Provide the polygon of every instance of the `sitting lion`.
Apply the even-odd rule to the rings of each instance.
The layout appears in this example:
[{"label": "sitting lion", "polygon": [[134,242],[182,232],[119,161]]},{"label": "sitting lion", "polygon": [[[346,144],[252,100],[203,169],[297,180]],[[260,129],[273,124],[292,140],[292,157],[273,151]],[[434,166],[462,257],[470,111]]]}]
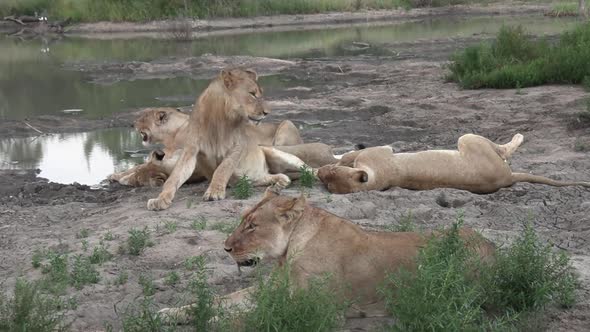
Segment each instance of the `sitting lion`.
[{"label": "sitting lion", "polygon": [[[280,265],[288,261],[290,265],[290,279],[295,287],[306,287],[310,278],[329,275],[331,284],[334,288],[344,289],[346,298],[354,301],[355,305],[349,316],[377,316],[385,314],[382,299],[378,294],[377,287],[382,285],[388,273],[395,273],[401,268],[411,271],[415,270],[415,262],[419,250],[428,240],[431,235],[414,232],[383,232],[365,231],[350,221],[318,208],[309,206],[304,195],[297,198],[281,196],[267,189],[264,198],[257,204],[243,214],[242,221],[225,242],[224,248],[240,266],[250,266],[262,259],[276,259]],[[469,228],[461,228],[459,233],[467,245],[483,260],[488,261],[492,258],[495,250],[494,245]],[[182,307],[164,309],[159,311],[166,317],[178,322],[186,322],[191,305]],[[229,306],[244,304],[248,297],[250,288],[227,295],[219,300]]]},{"label": "sitting lion", "polygon": [[172,172],[164,184],[163,189],[158,198],[149,200],[147,205],[149,210],[161,210],[169,207],[177,190],[193,173],[196,168],[211,182],[203,197],[205,201],[224,199],[227,184],[236,181],[245,174],[255,186],[274,185],[285,188],[290,182],[290,178],[283,173],[298,172],[300,168],[306,166],[302,160],[293,155],[274,149],[272,151],[276,174],[269,173],[265,153],[257,140],[256,127],[250,122],[261,122],[270,111],[264,101],[261,89],[257,82],[257,74],[251,70],[233,69],[222,71],[201,94],[195,104],[195,109],[190,115],[185,130],[186,139],[180,156]]},{"label": "sitting lion", "polygon": [[[134,124],[135,128],[140,134],[142,138],[142,144],[147,147],[160,143],[165,147],[158,153],[159,159],[150,157],[146,163],[135,166],[125,171],[111,174],[108,179],[124,185],[137,186],[157,186],[162,185],[170,174],[174,164],[169,158],[173,157],[182,147],[187,138],[186,135],[189,115],[174,108],[150,108],[143,111]],[[279,123],[261,123],[256,126],[255,134],[260,143],[264,145],[280,145],[289,146],[303,143],[298,130],[294,124],[287,119]],[[198,182],[206,179],[196,168],[193,174],[186,182]],[[158,169],[164,163],[168,166],[172,165],[172,168]],[[149,175],[154,175],[158,174],[157,178],[152,179]],[[311,166],[316,168],[324,165]]]},{"label": "sitting lion", "polygon": [[460,137],[458,141],[458,150],[431,150],[413,153],[393,153],[392,148],[388,146],[370,148],[345,154],[337,164],[321,167],[318,171],[318,176],[330,192],[340,194],[371,190],[385,190],[392,187],[398,187],[416,190],[425,190],[437,188],[452,188],[461,189],[480,194],[492,193],[502,188],[511,186],[518,182],[540,183],[555,186],[571,186],[575,185],[590,187],[589,182],[567,182],[553,180],[545,177],[524,173],[513,173],[506,161],[524,140],[522,134],[516,134],[508,144],[498,145],[483,137],[471,133]]}]

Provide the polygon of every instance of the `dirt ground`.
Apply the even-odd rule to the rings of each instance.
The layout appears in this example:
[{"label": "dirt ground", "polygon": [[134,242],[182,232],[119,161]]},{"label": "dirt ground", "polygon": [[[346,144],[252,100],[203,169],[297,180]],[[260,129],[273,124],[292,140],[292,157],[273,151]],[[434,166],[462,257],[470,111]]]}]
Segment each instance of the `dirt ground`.
[{"label": "dirt ground", "polygon": [[[589,94],[577,86],[546,86],[517,90],[462,90],[456,84],[445,82],[447,52],[429,53],[428,50],[452,50],[458,41],[430,41],[406,47],[408,53],[402,59],[387,57],[345,57],[299,61],[283,66],[267,66],[270,59],[251,59],[256,69],[267,74],[279,74],[301,86],[268,96],[273,112],[268,121],[290,119],[300,127],[304,141],[320,141],[337,147],[336,152],[348,150],[358,143],[369,145],[391,144],[396,151],[412,151],[433,148],[455,148],[459,135],[475,132],[499,143],[507,142],[516,133],[524,134],[525,140],[510,162],[513,170],[538,174],[561,180],[590,180],[590,136],[590,129],[575,124],[576,114],[585,109],[584,100]],[[88,244],[92,249],[108,231],[115,237],[107,243],[115,258],[100,267],[101,281],[77,291],[72,288],[67,292],[77,298],[78,308],[68,313],[74,331],[101,331],[106,321],[118,328],[122,310],[142,297],[138,279],[141,274],[151,274],[156,284],[155,303],[160,307],[175,305],[191,273],[182,264],[187,257],[205,255],[211,284],[221,292],[229,292],[248,285],[252,278],[252,269],[244,268],[242,276],[238,276],[236,265],[223,250],[222,244],[227,234],[213,229],[215,224],[235,222],[243,209],[256,203],[262,195],[262,187],[248,200],[227,199],[216,202],[201,202],[206,184],[182,186],[170,210],[155,213],[146,209],[147,199],[157,197],[159,189],[133,188],[111,185],[101,190],[92,190],[86,186],[52,184],[35,176],[35,171],[0,171],[0,280],[5,280],[5,288],[12,288],[17,276],[40,277],[41,273],[30,265],[34,248],[51,248],[61,252],[82,253],[81,239],[76,236],[83,229],[89,229]],[[531,220],[542,237],[570,254],[582,281],[579,303],[570,310],[551,309],[539,324],[549,331],[590,331],[590,191],[579,187],[555,188],[541,185],[519,184],[486,196],[452,189],[417,191],[398,189],[332,196],[318,183],[310,192],[310,203],[369,228],[378,228],[397,222],[410,211],[416,224],[424,228],[448,225],[463,211],[466,225],[476,228],[499,245],[508,241],[520,230],[523,222]],[[150,229],[155,244],[138,257],[117,253],[117,248],[125,243],[129,229],[146,227]],[[134,112],[100,120],[76,120],[77,130],[131,124]],[[56,132],[72,130],[72,124],[58,116],[50,118],[29,119],[31,124]],[[26,130],[22,123],[6,121],[0,124],[0,136],[26,135]],[[345,329],[357,331],[368,330],[380,322],[357,320],[348,322]],[[181,283],[176,286],[165,285],[164,276],[174,270],[180,273]],[[116,287],[111,282],[120,271],[129,272],[129,282]],[[196,231],[191,228],[192,221],[205,219],[207,223],[205,230]],[[177,231],[165,233],[163,224],[171,221],[178,223]],[[300,191],[295,182],[284,194],[295,195]],[[95,79],[114,74],[98,68]],[[134,74],[142,76],[141,68]]]}]

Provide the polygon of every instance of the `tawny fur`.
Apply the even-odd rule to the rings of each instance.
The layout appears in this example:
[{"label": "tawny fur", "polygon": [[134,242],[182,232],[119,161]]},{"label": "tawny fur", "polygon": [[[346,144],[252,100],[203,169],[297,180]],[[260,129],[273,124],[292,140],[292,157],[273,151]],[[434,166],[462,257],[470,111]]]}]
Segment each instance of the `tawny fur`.
[{"label": "tawny fur", "polygon": [[540,183],[555,186],[579,186],[590,187],[590,182],[570,182],[553,180],[545,177],[522,173],[513,173],[506,161],[523,141],[523,136],[517,133],[508,144],[498,145],[483,137],[471,134],[460,136],[458,143],[458,150],[431,150],[413,153],[394,153],[389,146],[376,147],[345,154],[337,164],[321,167],[318,171],[318,176],[330,192],[342,194],[370,190],[384,190],[394,187],[418,190],[425,190],[437,188],[452,188],[461,189],[480,194],[492,193],[502,188],[511,186],[518,182]]},{"label": "tawny fur", "polygon": [[[378,294],[377,288],[382,285],[388,273],[394,273],[401,268],[411,271],[415,270],[415,264],[418,251],[427,241],[429,237],[437,234],[409,232],[377,232],[365,231],[350,221],[318,208],[309,205],[303,194],[298,198],[279,196],[268,189],[264,198],[257,205],[245,212],[241,223],[225,242],[225,249],[239,265],[256,258],[277,260],[279,264],[290,263],[289,273],[294,287],[306,288],[311,278],[329,274],[331,285],[335,290],[334,294],[341,294],[344,300],[353,300],[354,305],[348,316],[380,316],[385,314],[382,299]],[[460,228],[460,235],[469,247],[484,261],[490,261],[494,254],[494,245],[469,228]],[[247,299],[248,289],[230,294],[222,299],[229,305],[243,304]],[[160,312],[182,321],[186,320],[189,306],[165,309]]]}]

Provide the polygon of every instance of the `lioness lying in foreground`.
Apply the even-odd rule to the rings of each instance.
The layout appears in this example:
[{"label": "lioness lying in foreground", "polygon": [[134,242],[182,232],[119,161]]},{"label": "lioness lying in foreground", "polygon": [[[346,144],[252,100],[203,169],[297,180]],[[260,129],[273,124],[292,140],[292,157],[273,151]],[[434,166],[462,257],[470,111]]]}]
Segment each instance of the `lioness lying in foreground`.
[{"label": "lioness lying in foreground", "polygon": [[392,187],[398,187],[417,190],[425,190],[437,188],[452,188],[461,189],[480,194],[491,193],[519,182],[539,183],[555,186],[571,186],[575,185],[590,187],[590,183],[557,181],[545,177],[524,173],[513,173],[506,161],[524,140],[522,134],[516,134],[508,144],[498,145],[483,137],[471,133],[460,137],[458,141],[458,150],[431,150],[413,153],[393,153],[392,147],[386,146],[370,148],[345,154],[337,164],[321,167],[318,171],[318,176],[330,192],[341,194],[371,190],[385,190]]},{"label": "lioness lying in foreground", "polygon": [[[264,198],[256,205],[244,213],[240,224],[225,242],[225,249],[240,266],[249,266],[261,259],[275,259],[281,265],[287,261],[291,264],[289,274],[294,287],[306,287],[311,278],[329,275],[331,286],[336,290],[341,290],[345,298],[355,303],[348,316],[377,316],[385,314],[382,301],[377,291],[377,286],[382,286],[387,273],[393,273],[403,268],[411,271],[415,269],[415,261],[419,248],[425,244],[431,235],[412,232],[375,232],[365,231],[350,221],[339,217],[324,210],[309,206],[303,194],[298,198],[280,196],[267,189]],[[492,257],[494,252],[494,245],[469,228],[462,228],[459,233],[469,248],[474,249],[478,256],[486,260]],[[187,322],[190,305],[178,308],[169,308],[159,311],[172,321]],[[250,288],[219,298],[226,305],[245,306]]]}]

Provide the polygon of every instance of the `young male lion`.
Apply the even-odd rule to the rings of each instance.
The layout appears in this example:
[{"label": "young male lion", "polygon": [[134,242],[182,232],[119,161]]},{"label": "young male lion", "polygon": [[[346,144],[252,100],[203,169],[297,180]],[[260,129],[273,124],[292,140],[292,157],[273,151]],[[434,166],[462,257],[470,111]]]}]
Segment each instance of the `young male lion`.
[{"label": "young male lion", "polygon": [[[244,213],[241,223],[225,241],[224,248],[240,266],[249,266],[262,259],[274,259],[283,264],[288,261],[290,265],[289,274],[294,287],[306,288],[311,278],[329,275],[331,286],[342,291],[346,299],[354,301],[354,306],[348,316],[375,316],[384,315],[383,299],[378,295],[377,288],[382,285],[387,274],[396,272],[401,268],[411,271],[415,269],[415,260],[419,250],[433,234],[412,232],[379,232],[365,231],[350,221],[308,204],[304,195],[297,198],[281,196],[267,189],[264,198],[256,205]],[[494,245],[469,228],[461,228],[459,234],[469,248],[485,261],[489,261],[494,255]],[[163,309],[160,313],[179,321],[186,321],[190,306]],[[250,288],[227,295],[220,299],[228,305],[237,305],[245,303]]]},{"label": "young male lion", "polygon": [[553,180],[545,177],[524,173],[513,173],[506,161],[524,140],[522,134],[516,134],[508,144],[498,145],[483,137],[471,133],[460,137],[458,141],[458,150],[431,150],[413,153],[393,153],[392,147],[386,146],[370,148],[345,154],[337,164],[321,167],[318,171],[318,176],[330,192],[341,194],[371,190],[385,190],[392,187],[398,187],[417,190],[425,190],[437,188],[452,188],[461,189],[480,194],[491,193],[519,182],[539,183],[555,186],[578,186],[590,187],[590,182],[569,182]]},{"label": "young male lion", "polygon": [[[258,84],[256,73],[250,70],[233,69],[222,71],[209,85],[195,103],[195,109],[190,115],[186,129],[186,139],[181,155],[170,176],[164,184],[163,189],[158,198],[149,200],[147,205],[149,210],[161,210],[169,207],[177,190],[193,173],[196,167],[211,181],[204,195],[204,200],[223,200],[228,182],[237,180],[240,176],[245,175],[257,186],[275,184],[282,188],[290,183],[289,177],[284,174],[270,174],[263,151],[255,134],[256,128],[251,122],[260,122],[270,111],[263,99],[262,90]],[[275,160],[282,160],[281,172],[297,172],[305,163],[293,155],[277,150],[271,150]]]},{"label": "young male lion", "polygon": [[[163,149],[158,154],[158,158],[151,157],[143,164],[137,165],[127,170],[109,175],[108,179],[124,185],[137,186],[158,186],[164,183],[171,172],[184,144],[187,139],[187,130],[189,115],[175,108],[165,107],[161,108],[150,108],[143,111],[134,124],[135,129],[139,132],[142,138],[142,144],[147,147],[160,143],[164,145]],[[286,146],[303,144],[299,131],[295,125],[289,120],[285,120],[278,123],[261,123],[256,125],[255,135],[261,145],[275,145]],[[193,174],[186,182],[198,182],[206,179],[197,167]],[[150,175],[158,174],[157,178],[150,179]]]}]

